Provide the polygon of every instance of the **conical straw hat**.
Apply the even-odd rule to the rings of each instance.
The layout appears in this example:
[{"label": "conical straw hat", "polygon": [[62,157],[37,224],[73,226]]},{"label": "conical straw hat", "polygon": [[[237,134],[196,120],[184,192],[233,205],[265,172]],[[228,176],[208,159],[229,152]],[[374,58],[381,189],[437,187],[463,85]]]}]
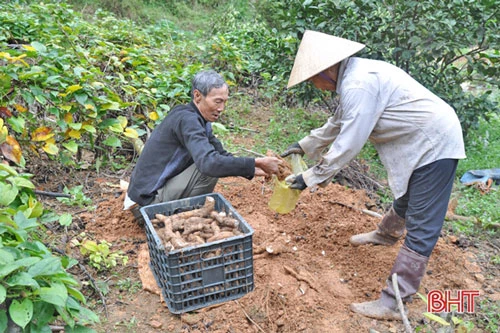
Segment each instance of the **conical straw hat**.
[{"label": "conical straw hat", "polygon": [[308,79],[354,54],[364,48],[364,44],[355,42],[323,33],[310,30],[306,30],[298,49],[288,83],[287,89]]}]

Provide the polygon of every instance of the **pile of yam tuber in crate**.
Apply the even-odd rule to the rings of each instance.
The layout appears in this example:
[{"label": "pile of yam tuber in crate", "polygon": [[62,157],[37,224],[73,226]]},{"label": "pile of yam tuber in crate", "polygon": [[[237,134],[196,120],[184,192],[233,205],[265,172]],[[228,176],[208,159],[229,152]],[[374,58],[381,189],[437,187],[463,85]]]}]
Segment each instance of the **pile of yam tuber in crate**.
[{"label": "pile of yam tuber in crate", "polygon": [[219,212],[215,210],[215,199],[207,195],[204,205],[200,208],[166,216],[162,214],[157,214],[151,221],[164,245],[167,252],[177,249],[208,243],[243,234],[239,229],[239,222],[236,218],[229,216],[224,212]]}]

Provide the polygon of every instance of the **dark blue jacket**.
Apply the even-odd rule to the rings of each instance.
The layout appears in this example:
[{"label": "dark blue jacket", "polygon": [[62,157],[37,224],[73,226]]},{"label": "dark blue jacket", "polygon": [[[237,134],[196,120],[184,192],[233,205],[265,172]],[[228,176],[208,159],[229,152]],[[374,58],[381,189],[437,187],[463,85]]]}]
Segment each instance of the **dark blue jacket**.
[{"label": "dark blue jacket", "polygon": [[224,149],[221,143],[212,133],[211,124],[204,119],[192,101],[190,104],[177,106],[171,110],[162,122],[155,129],[146,143],[132,173],[127,195],[142,207],[152,202],[158,191],[165,184],[167,180],[177,175],[194,163],[202,174],[212,177],[242,176],[248,179],[253,179],[255,168],[255,162],[254,158],[235,157]]}]

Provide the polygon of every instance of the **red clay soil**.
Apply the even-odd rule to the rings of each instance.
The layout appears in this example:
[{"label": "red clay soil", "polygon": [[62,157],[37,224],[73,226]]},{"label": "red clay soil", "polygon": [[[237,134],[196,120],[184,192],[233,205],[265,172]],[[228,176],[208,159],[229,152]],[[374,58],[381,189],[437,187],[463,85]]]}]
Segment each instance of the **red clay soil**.
[{"label": "red clay soil", "polygon": [[[106,300],[107,320],[103,307],[99,307],[103,321],[96,329],[100,332],[225,332],[366,332],[371,328],[381,332],[403,332],[404,328],[402,322],[378,321],[361,316],[350,311],[349,304],[376,299],[385,283],[402,241],[391,247],[369,246],[354,247],[348,242],[351,235],[372,230],[380,220],[360,211],[374,205],[364,191],[353,190],[334,184],[313,193],[303,191],[295,210],[285,215],[276,214],[267,207],[273,189],[261,178],[250,181],[240,178],[224,178],[217,185],[216,192],[221,193],[254,229],[253,241],[254,253],[254,290],[237,300],[179,315],[171,314],[152,286],[144,286],[151,291],[114,288],[104,296]],[[105,239],[113,244],[112,251],[122,250],[130,257],[126,268],[116,267],[114,276],[109,277],[107,283],[112,284],[125,278],[137,284],[140,279],[138,268],[145,266],[144,261],[138,262],[139,253],[143,260],[149,254],[140,250],[147,248],[145,232],[135,221],[130,212],[122,210],[123,193],[103,182],[95,185],[101,188],[96,211],[79,214],[87,233],[98,240]],[[431,258],[419,292],[424,295],[431,290],[479,289],[482,296],[487,283],[495,283],[485,278],[474,254],[457,246],[453,237],[440,238]],[[409,319],[413,327],[420,325],[426,308],[424,302],[417,297],[409,305]],[[272,254],[266,252],[255,254],[269,245],[275,250]],[[487,297],[499,299],[498,288],[492,288],[496,291]]]}]

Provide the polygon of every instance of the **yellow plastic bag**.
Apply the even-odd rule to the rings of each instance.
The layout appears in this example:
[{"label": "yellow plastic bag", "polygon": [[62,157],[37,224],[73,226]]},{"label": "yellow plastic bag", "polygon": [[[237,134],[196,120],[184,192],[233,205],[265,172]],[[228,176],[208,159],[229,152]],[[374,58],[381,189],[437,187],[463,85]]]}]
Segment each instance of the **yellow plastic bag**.
[{"label": "yellow plastic bag", "polygon": [[[293,210],[295,207],[299,198],[301,190],[290,189],[283,179],[283,181],[279,181],[277,177],[273,175],[273,193],[268,204],[269,208],[278,213],[282,214],[286,214]],[[292,170],[293,174],[301,173],[307,169],[307,167],[300,154],[293,154],[286,158],[287,162],[290,163]]]}]

